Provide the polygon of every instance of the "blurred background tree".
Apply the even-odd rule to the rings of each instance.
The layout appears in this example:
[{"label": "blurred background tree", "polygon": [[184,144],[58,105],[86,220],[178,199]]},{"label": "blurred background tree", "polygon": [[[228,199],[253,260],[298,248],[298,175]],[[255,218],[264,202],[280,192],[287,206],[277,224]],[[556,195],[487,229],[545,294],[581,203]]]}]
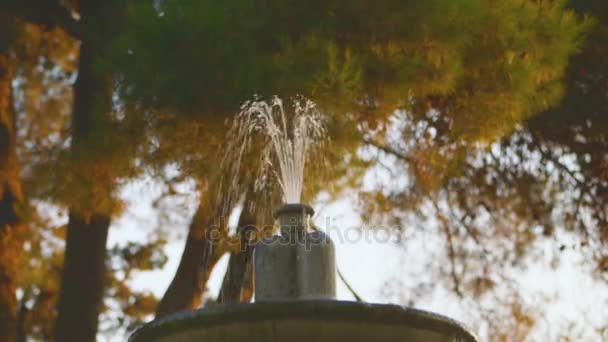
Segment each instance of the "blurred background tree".
[{"label": "blurred background tree", "polygon": [[[444,252],[434,253],[425,269],[435,275],[428,279],[443,280],[437,283],[398,284],[392,283],[390,292],[411,293],[404,301],[412,303],[420,301],[433,292],[430,288],[442,286],[451,290],[459,297],[473,304],[480,313],[483,324],[490,325],[490,338],[498,340],[525,340],[542,316],[542,309],[524,304],[525,290],[514,276],[513,269],[522,272],[549,256],[551,268],[557,268],[569,258],[581,255],[580,267],[591,275],[602,286],[606,286],[608,252],[606,234],[607,184],[606,162],[607,56],[606,44],[608,19],[606,4],[601,1],[575,1],[570,4],[581,15],[593,15],[596,21],[586,38],[581,50],[572,58],[566,71],[564,96],[558,104],[518,123],[514,131],[484,145],[469,145],[453,139],[453,124],[449,114],[452,99],[439,97],[431,100],[435,110],[418,115],[412,112],[399,114],[399,125],[393,126],[392,136],[368,139],[371,155],[390,156],[391,166],[397,170],[407,170],[408,185],[399,189],[385,187],[362,195],[361,208],[365,211],[368,222],[397,222],[413,236],[425,233],[443,237]],[[598,339],[606,338],[606,329],[599,327]],[[589,326],[587,322],[575,322],[575,326]],[[561,338],[577,338],[564,333]],[[426,286],[426,291],[416,291]]]},{"label": "blurred background tree", "polygon": [[[595,26],[582,13],[604,13],[601,1],[574,3],[568,10],[563,1],[503,1],[476,0],[405,2],[397,0],[344,2],[336,1],[247,1],[220,3],[213,1],[175,0],[130,2],[112,1],[9,0],[0,5],[0,66],[4,80],[0,95],[2,125],[9,133],[0,145],[0,169],[0,184],[10,184],[0,194],[0,325],[7,341],[23,338],[90,341],[100,332],[111,334],[150,318],[200,306],[210,274],[221,255],[232,254],[220,294],[220,303],[251,300],[251,249],[243,248],[248,225],[268,223],[268,207],[252,211],[246,203],[262,201],[261,195],[248,194],[252,175],[242,175],[244,187],[234,194],[217,194],[221,174],[217,151],[225,144],[227,124],[244,100],[277,94],[285,98],[299,94],[312,98],[327,115],[332,144],[327,148],[327,172],[306,182],[307,198],[312,201],[322,189],[336,199],[344,189],[360,189],[362,176],[377,163],[374,154],[392,154],[396,170],[407,170],[410,187],[362,193],[362,210],[369,220],[409,220],[438,222],[436,235],[445,238],[448,262],[436,272],[460,296],[481,296],[498,281],[502,265],[524,259],[536,238],[554,236],[557,205],[570,232],[579,232],[599,269],[606,264],[601,237],[606,205],[599,197],[606,185],[601,118],[605,104],[605,80],[601,78],[606,54],[597,42],[606,40],[601,16]],[[111,223],[126,214],[130,203],[123,203],[119,194],[130,182],[145,176],[165,185],[157,203],[175,203],[184,182],[192,182],[200,203],[191,220],[180,265],[171,284],[159,303],[150,293],[128,288],[134,270],[160,269],[166,261],[162,250],[166,237],[159,232],[142,244],[106,245]],[[228,230],[225,208],[217,207],[217,196],[231,197],[228,213],[243,206],[237,231]],[[222,241],[206,240],[211,226],[220,230]],[[527,317],[519,306],[511,315]],[[501,257],[483,256],[488,249]],[[18,264],[27,271],[16,277]],[[251,168],[259,159],[245,160]],[[26,196],[19,194],[23,182]]]}]

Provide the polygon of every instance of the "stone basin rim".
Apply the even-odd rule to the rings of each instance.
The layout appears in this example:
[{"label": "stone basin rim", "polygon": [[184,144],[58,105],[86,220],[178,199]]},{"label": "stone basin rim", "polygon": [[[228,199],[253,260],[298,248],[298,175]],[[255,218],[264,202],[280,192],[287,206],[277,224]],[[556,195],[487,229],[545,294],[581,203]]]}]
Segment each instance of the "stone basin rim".
[{"label": "stone basin rim", "polygon": [[448,335],[452,335],[468,342],[478,342],[477,336],[461,323],[445,316],[426,311],[408,307],[390,304],[374,304],[346,301],[324,300],[300,300],[298,301],[275,301],[224,305],[220,304],[202,309],[177,313],[145,324],[137,328],[129,337],[129,341],[146,341],[172,335],[188,329],[215,326],[245,322],[294,319],[328,321],[326,320],[376,323],[388,325],[406,325],[417,329],[437,332]]}]

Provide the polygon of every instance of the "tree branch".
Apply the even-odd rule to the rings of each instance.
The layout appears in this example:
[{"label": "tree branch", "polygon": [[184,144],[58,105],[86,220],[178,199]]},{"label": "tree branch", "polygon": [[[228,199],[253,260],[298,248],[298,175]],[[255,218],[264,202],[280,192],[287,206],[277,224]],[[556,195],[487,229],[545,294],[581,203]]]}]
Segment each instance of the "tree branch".
[{"label": "tree branch", "polygon": [[371,146],[387,154],[395,156],[395,157],[404,161],[410,163],[414,162],[411,157],[399,151],[398,151],[391,147],[386,145],[386,144],[381,143],[369,138],[363,138],[363,142],[366,144]]},{"label": "tree branch", "polygon": [[456,254],[453,242],[452,232],[451,232],[448,221],[444,214],[441,211],[437,203],[434,199],[430,199],[433,205],[446,237],[448,249],[448,254],[450,261],[450,274],[452,278],[453,282],[453,289],[456,294],[459,298],[463,298],[463,294],[461,290],[460,279],[456,271]]},{"label": "tree branch", "polygon": [[[602,203],[598,201],[597,197],[592,193],[590,184],[585,183],[584,179],[582,180],[578,178],[576,172],[573,171],[565,165],[557,158],[550,152],[543,149],[542,145],[537,141],[536,136],[533,136],[535,146],[536,146],[543,159],[553,162],[555,166],[566,173],[581,190],[581,198],[577,204],[576,212],[578,213],[581,201],[583,196],[586,195],[589,197],[590,202],[596,206],[600,209],[603,208]],[[605,215],[602,210],[597,210],[598,215],[602,217],[598,217],[604,224],[607,220]],[[582,219],[581,222],[585,222]],[[584,178],[584,174],[582,177]]]}]

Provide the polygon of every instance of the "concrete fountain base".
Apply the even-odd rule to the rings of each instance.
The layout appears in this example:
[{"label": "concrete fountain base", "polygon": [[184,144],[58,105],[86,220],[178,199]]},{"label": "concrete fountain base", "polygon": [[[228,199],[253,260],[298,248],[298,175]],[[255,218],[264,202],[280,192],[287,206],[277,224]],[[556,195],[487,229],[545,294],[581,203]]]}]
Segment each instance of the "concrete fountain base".
[{"label": "concrete fountain base", "polygon": [[375,341],[379,342],[400,341],[435,342],[477,341],[474,335],[458,322],[445,317],[428,312],[394,305],[368,304],[353,302],[323,300],[316,301],[263,302],[259,303],[219,306],[173,315],[161,320],[151,322],[137,329],[128,341],[204,341],[209,342],[282,341],[349,341]]}]

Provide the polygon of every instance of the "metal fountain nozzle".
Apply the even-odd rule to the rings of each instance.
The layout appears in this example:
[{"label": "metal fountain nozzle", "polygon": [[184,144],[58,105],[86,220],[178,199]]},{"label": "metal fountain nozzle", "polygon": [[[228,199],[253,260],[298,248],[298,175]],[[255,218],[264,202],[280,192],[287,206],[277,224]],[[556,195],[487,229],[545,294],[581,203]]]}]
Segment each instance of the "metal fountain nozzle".
[{"label": "metal fountain nozzle", "polygon": [[310,219],[314,212],[311,206],[303,204],[288,204],[274,211],[274,217],[278,220],[280,228],[280,234],[261,241],[257,244],[254,253],[254,286],[256,302],[263,301],[308,300],[335,299],[336,289],[335,246],[327,235],[320,231],[310,229]]},{"label": "metal fountain nozzle", "polygon": [[281,235],[286,236],[293,236],[294,234],[300,236],[309,232],[310,232],[310,219],[314,214],[314,210],[311,206],[304,204],[287,204],[273,212],[274,218],[278,220],[280,229]]}]

